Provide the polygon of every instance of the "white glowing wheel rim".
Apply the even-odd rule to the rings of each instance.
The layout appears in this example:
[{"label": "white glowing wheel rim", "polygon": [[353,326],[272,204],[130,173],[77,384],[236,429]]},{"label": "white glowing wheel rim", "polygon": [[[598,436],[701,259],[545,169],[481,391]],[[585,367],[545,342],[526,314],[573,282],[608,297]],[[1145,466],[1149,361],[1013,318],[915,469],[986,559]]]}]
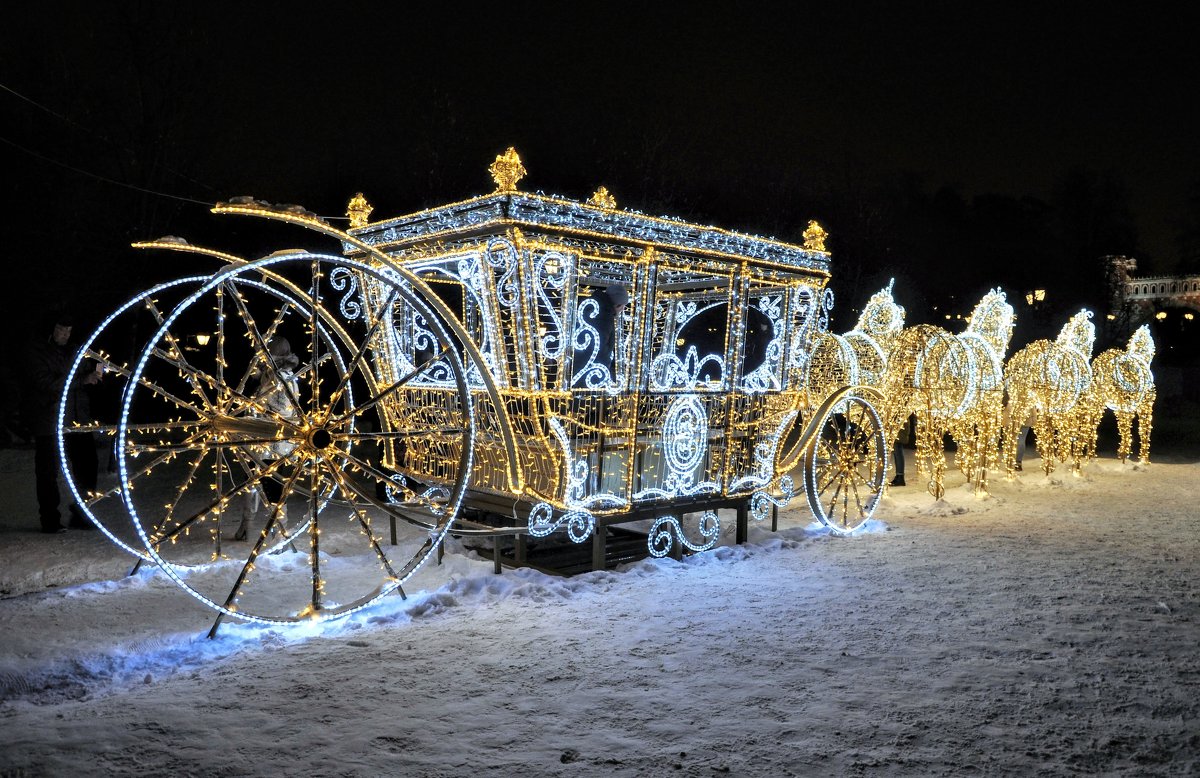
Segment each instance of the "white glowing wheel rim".
[{"label": "white glowing wheel rim", "polygon": [[[66,452],[66,436],[80,428],[98,435],[117,436],[118,424],[91,423],[81,427],[64,422],[68,394],[65,390],[59,399],[56,429],[56,438],[64,480],[77,505],[87,518],[116,545],[139,558],[148,559],[129,520],[120,492],[129,486],[122,480],[116,488],[100,489],[97,494],[84,495],[75,480]],[[137,295],[111,313],[81,345],[64,380],[64,387],[72,386],[84,363],[94,361],[105,368],[105,381],[111,381],[126,371],[126,367],[98,348],[107,336],[120,329],[126,318],[145,310],[159,311],[159,298],[183,292],[201,285],[209,276],[194,276],[159,284]]]},{"label": "white glowing wheel rim", "polygon": [[848,534],[857,530],[871,518],[882,496],[887,472],[887,449],[880,417],[871,403],[852,393],[840,402],[830,404],[817,424],[815,435],[805,452],[803,463],[804,485],[810,509],[819,520],[837,534]]},{"label": "white glowing wheel rim", "polygon": [[[66,391],[60,396],[57,429],[57,442],[64,479],[80,511],[116,545],[145,561],[154,561],[146,551],[126,508],[124,493],[141,488],[147,480],[155,475],[153,461],[122,475],[116,486],[98,490],[96,494],[84,495],[75,480],[66,454],[66,436],[81,429],[95,434],[116,436],[121,428],[120,424],[91,423],[81,427],[64,423],[67,395]],[[187,294],[208,280],[210,276],[193,276],[159,284],[129,300],[108,316],[79,348],[64,383],[65,388],[71,386],[84,363],[93,361],[103,366],[107,381],[127,379],[129,375],[129,365],[114,360],[112,356],[98,348],[107,336],[118,335],[122,325],[129,325],[126,319],[139,313],[153,317],[157,325],[171,309],[162,302]],[[143,431],[139,425],[126,423],[125,428],[127,440],[142,431],[161,436],[161,425]],[[294,305],[298,304],[296,295],[272,290]],[[334,349],[331,355],[344,370],[344,365],[340,353]],[[267,288],[260,282],[242,279],[240,283]],[[286,540],[281,538],[271,544],[272,551]],[[181,347],[184,341],[177,338],[174,346]],[[143,352],[145,346],[139,346],[135,353]],[[324,500],[319,507],[324,508]]]},{"label": "white glowing wheel rim", "polygon": [[[174,410],[184,441],[167,441],[190,459],[164,518],[164,501],[128,490],[122,496],[148,556],[181,587],[214,610],[249,621],[283,623],[342,615],[364,607],[401,586],[431,554],[457,516],[469,474],[475,428],[471,397],[455,343],[427,305],[395,275],[353,259],[293,251],[226,269],[212,277],[171,311],[142,352],[123,399],[117,443],[121,476],[127,478],[136,454],[156,451],[129,433],[141,428],[130,420]],[[379,467],[362,448],[394,446],[402,440],[415,445],[432,435],[458,442],[459,459],[445,465],[453,480],[437,490],[394,489],[391,503],[378,496],[395,475]],[[373,362],[391,336],[393,313],[400,302],[423,315],[436,354],[385,386]],[[177,370],[176,381],[210,392],[209,414],[166,385],[173,328],[195,326],[198,320],[218,334],[211,375],[195,369]],[[436,369],[452,399],[444,402],[437,432],[395,428],[389,406]],[[277,334],[288,338],[299,361],[282,411],[274,410],[247,390],[253,364],[267,375],[279,375],[266,359],[266,344]],[[351,323],[324,299],[337,294],[329,278],[344,268],[384,292],[374,299],[361,298],[367,313]],[[266,505],[251,522],[247,543],[229,540],[246,495],[274,483],[287,507],[286,518]],[[389,518],[417,525],[398,545],[385,547],[380,533]],[[370,431],[361,431],[361,418],[379,421]],[[207,554],[213,564],[189,570]]]}]

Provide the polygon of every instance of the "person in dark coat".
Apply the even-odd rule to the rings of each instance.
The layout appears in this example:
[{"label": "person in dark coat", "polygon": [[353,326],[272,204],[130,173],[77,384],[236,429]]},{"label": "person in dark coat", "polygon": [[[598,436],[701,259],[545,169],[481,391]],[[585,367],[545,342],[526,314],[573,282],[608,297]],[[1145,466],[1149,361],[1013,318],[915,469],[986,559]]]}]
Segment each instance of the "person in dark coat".
[{"label": "person in dark coat", "polygon": [[595,292],[590,299],[595,302],[595,308],[582,315],[582,319],[597,332],[595,346],[576,350],[574,362],[576,373],[574,385],[580,387],[590,385],[589,375],[581,371],[590,359],[593,367],[598,366],[607,370],[611,381],[615,382],[617,375],[616,357],[619,344],[616,341],[618,323],[623,314],[629,299],[628,291],[622,286],[616,285]]},{"label": "person in dark coat", "polygon": [[599,333],[599,340],[597,352],[597,361],[608,369],[614,380],[616,379],[616,362],[617,346],[616,339],[618,323],[623,315],[629,298],[628,291],[622,286],[614,284],[595,296],[600,308],[594,325]]},{"label": "person in dark coat", "polygon": [[[34,344],[29,357],[30,385],[27,408],[28,422],[35,437],[35,479],[42,533],[66,532],[60,521],[59,460],[57,442],[58,410],[66,378],[77,351],[69,344],[74,322],[67,316],[59,314],[46,340]],[[64,447],[76,486],[84,494],[96,491],[98,467],[94,436],[91,432],[67,434],[64,439]],[[72,422],[87,423],[92,421],[88,396],[84,387],[98,383],[102,375],[102,366],[89,364],[77,373],[68,394],[63,423],[66,429]],[[76,504],[72,504],[70,526],[77,529],[91,529],[95,528]]]}]

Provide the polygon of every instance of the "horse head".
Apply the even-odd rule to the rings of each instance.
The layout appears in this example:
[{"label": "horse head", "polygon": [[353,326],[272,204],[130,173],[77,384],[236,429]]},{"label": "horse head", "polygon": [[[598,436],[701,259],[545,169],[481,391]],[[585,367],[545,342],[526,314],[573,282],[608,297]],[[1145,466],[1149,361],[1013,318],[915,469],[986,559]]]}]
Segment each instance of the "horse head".
[{"label": "horse head", "polygon": [[991,289],[974,308],[969,318],[966,332],[977,336],[985,341],[994,351],[997,358],[1002,358],[1007,351],[1014,325],[1014,312],[1012,306],[1007,303],[1005,293],[998,289]]},{"label": "horse head", "polygon": [[895,303],[892,294],[893,278],[886,287],[875,294],[868,300],[854,329],[877,340],[886,341],[895,336],[903,328],[906,314],[905,309]]},{"label": "horse head", "polygon": [[1148,366],[1155,353],[1155,344],[1150,334],[1149,325],[1141,325],[1134,333],[1131,337],[1127,347],[1127,352],[1130,356],[1140,360]]},{"label": "horse head", "polygon": [[1090,360],[1094,344],[1096,331],[1095,326],[1090,320],[1093,316],[1091,311],[1082,308],[1080,312],[1071,317],[1062,329],[1056,339],[1056,343],[1060,346],[1078,351],[1085,358]]}]

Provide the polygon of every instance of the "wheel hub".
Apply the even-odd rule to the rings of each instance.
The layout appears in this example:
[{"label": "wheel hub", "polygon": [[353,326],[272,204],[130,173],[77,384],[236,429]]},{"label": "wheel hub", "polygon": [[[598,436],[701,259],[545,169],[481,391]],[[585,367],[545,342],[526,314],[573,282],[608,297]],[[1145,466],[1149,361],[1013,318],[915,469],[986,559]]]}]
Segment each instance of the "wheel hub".
[{"label": "wheel hub", "polygon": [[327,429],[322,427],[314,430],[309,434],[309,443],[315,450],[322,450],[327,448],[333,444],[333,437]]}]

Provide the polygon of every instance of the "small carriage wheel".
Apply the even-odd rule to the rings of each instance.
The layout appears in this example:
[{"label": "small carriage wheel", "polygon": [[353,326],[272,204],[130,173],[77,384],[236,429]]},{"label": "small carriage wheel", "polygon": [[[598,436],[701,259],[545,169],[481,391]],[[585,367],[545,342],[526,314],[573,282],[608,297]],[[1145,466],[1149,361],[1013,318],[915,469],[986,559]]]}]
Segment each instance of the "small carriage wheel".
[{"label": "small carriage wheel", "polygon": [[[185,298],[163,321],[132,370],[123,403],[117,443],[122,480],[129,480],[143,458],[163,456],[170,488],[128,489],[122,497],[149,556],[180,586],[218,612],[251,621],[283,623],[350,613],[399,588],[428,558],[457,515],[469,473],[475,426],[466,373],[454,341],[420,297],[394,274],[353,259],[294,251],[223,269]],[[400,441],[434,450],[432,439],[442,446],[444,481],[422,491],[381,468],[370,449]],[[393,316],[402,304],[422,317],[426,357],[406,363],[395,349]],[[416,386],[418,396],[441,394],[441,404],[424,414],[424,429],[397,429],[389,409]],[[198,327],[214,333],[206,358],[180,359],[179,335]],[[384,546],[379,526],[386,517],[417,524],[396,546]],[[375,292],[329,306],[325,298],[344,288],[348,272]],[[240,513],[258,499],[244,543],[231,537]],[[286,337],[297,360],[272,358],[271,343]],[[164,431],[155,440],[140,433],[156,421]],[[195,572],[184,569],[207,558],[216,562]],[[392,372],[374,370],[385,352]]]},{"label": "small carriage wheel", "polygon": [[811,510],[818,519],[836,533],[847,534],[859,529],[873,515],[883,492],[887,468],[887,451],[880,417],[871,403],[854,393],[837,402],[824,404],[825,411],[816,424],[814,436],[804,453],[803,468],[805,490]]}]

